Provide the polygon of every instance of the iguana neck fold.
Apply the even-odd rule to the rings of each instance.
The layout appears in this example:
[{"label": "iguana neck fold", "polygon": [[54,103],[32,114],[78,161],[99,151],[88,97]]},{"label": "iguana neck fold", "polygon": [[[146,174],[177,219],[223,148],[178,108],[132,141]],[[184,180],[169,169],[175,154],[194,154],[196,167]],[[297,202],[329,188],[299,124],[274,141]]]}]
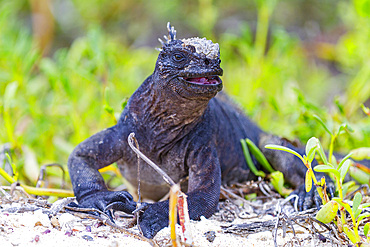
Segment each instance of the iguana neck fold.
[{"label": "iguana neck fold", "polygon": [[168,87],[160,88],[155,86],[159,84],[153,81],[154,76],[150,76],[134,94],[131,98],[129,104],[131,115],[137,120],[135,124],[138,131],[144,133],[163,145],[157,145],[159,149],[175,140],[177,140],[188,134],[191,129],[199,122],[200,122],[208,105],[209,100],[213,97],[207,98],[201,97],[198,99],[189,99],[182,96]]}]

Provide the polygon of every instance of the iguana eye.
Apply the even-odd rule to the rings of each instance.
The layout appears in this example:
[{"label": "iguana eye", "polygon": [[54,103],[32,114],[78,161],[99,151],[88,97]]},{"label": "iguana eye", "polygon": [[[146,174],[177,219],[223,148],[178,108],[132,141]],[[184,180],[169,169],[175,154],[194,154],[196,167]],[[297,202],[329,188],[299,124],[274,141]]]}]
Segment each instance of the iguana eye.
[{"label": "iguana eye", "polygon": [[185,55],[184,55],[180,53],[175,53],[172,57],[172,59],[176,62],[182,62],[186,59]]}]

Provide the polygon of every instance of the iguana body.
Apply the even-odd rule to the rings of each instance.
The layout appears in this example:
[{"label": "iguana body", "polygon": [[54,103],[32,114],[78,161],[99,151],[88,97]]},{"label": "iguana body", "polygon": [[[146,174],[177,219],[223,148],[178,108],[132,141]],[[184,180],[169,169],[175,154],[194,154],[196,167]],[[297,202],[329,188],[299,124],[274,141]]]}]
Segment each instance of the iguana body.
[{"label": "iguana body", "polygon": [[[249,138],[261,148],[269,142],[293,147],[279,138],[267,135],[248,119],[240,109],[234,105],[224,93],[217,94],[222,88],[222,83],[219,77],[223,73],[220,64],[218,44],[214,44],[208,40],[196,38],[181,40],[176,39],[174,30],[169,27],[168,41],[163,43],[153,74],[149,76],[130,98],[117,124],[92,136],[80,144],[70,156],[68,164],[74,192],[81,207],[95,207],[106,212],[110,209],[121,210],[130,213],[135,209],[136,204],[128,192],[116,192],[108,191],[98,169],[117,162],[124,177],[137,186],[137,157],[127,144],[128,135],[133,131],[140,145],[140,150],[158,165],[176,182],[188,176],[187,191],[190,219],[199,219],[202,215],[209,218],[216,210],[219,198],[221,184],[250,180],[255,178],[248,168],[240,144],[240,139]],[[305,167],[292,155],[280,152],[269,152],[265,151],[267,157],[274,168],[282,171],[291,184],[298,186],[304,183]],[[140,218],[140,224],[145,236],[152,237],[161,229],[168,225],[168,201],[150,204]],[[168,188],[162,178],[141,160],[141,193],[145,197],[157,200],[168,192]],[[312,196],[309,196],[306,207],[312,204]],[[301,198],[305,198],[304,192],[300,192]],[[304,151],[295,148],[299,153]],[[261,168],[256,161],[256,167]]]}]

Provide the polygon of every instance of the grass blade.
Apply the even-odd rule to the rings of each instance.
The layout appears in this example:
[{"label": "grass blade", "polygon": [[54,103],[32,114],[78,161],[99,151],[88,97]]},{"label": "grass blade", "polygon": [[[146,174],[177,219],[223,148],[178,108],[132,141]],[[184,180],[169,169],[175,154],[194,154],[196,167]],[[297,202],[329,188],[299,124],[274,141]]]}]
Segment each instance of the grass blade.
[{"label": "grass blade", "polygon": [[257,176],[264,177],[266,176],[264,172],[262,171],[257,170],[253,162],[250,154],[249,151],[246,141],[243,139],[240,140],[242,146],[243,152],[247,163],[251,171]]},{"label": "grass blade", "polygon": [[248,147],[257,160],[265,169],[271,173],[275,171],[269,163],[264,155],[261,151],[250,139],[246,138],[245,140],[248,146]]},{"label": "grass blade", "polygon": [[306,163],[302,156],[300,154],[293,150],[289,148],[282,146],[278,145],[274,145],[270,144],[268,145],[266,145],[265,148],[270,149],[284,151],[292,154],[296,156],[301,159],[304,164]]}]

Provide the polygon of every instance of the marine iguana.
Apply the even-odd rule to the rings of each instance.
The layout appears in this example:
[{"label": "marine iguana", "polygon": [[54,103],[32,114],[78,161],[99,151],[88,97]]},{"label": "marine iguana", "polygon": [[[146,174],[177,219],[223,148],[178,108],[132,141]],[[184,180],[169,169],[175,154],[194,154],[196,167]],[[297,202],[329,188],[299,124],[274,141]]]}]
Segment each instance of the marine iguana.
[{"label": "marine iguana", "polygon": [[[209,217],[216,211],[220,193],[220,185],[256,179],[246,163],[239,140],[248,137],[262,150],[274,168],[281,171],[289,182],[298,188],[296,192],[299,196],[299,207],[305,209],[313,204],[313,190],[306,194],[303,186],[306,169],[296,157],[286,153],[264,149],[264,144],[271,143],[287,146],[302,154],[304,150],[295,147],[278,137],[266,134],[250,120],[245,115],[229,98],[226,94],[220,92],[223,86],[220,78],[223,74],[220,57],[219,45],[205,38],[176,39],[176,31],[168,24],[168,36],[162,44],[154,71],[132,95],[123,111],[117,124],[92,136],[78,145],[71,154],[68,161],[69,171],[75,195],[80,207],[96,208],[110,215],[110,209],[132,213],[135,209],[136,203],[127,191],[108,191],[103,179],[97,170],[116,162],[123,176],[133,185],[137,185],[137,156],[128,146],[127,139],[130,132],[135,132],[140,145],[140,150],[158,165],[176,182],[188,176],[188,182],[183,188],[187,192],[190,218],[197,220],[202,216]],[[168,225],[168,200],[149,204],[140,217],[140,225],[144,235],[151,238],[160,230]],[[148,166],[141,163],[141,192],[143,197],[158,200],[168,192],[168,185]],[[254,159],[257,168],[262,169],[258,162]]]}]

